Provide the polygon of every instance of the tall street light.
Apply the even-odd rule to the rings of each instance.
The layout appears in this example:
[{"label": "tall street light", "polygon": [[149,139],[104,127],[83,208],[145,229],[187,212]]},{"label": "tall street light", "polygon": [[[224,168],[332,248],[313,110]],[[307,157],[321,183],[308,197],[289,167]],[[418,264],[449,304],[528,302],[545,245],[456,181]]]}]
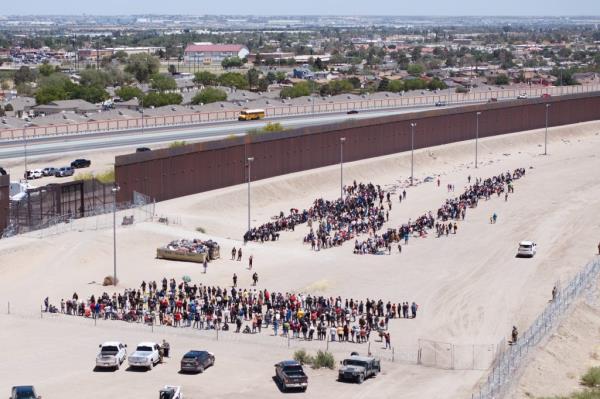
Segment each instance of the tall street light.
[{"label": "tall street light", "polygon": [[414,173],[414,130],[417,124],[413,122],[410,124],[411,128],[411,172],[410,183],[411,187],[413,185]]},{"label": "tall street light", "polygon": [[340,197],[343,202],[343,146],[346,139],[345,137],[341,137],[340,140]]},{"label": "tall street light", "polygon": [[250,188],[251,178],[251,164],[254,160],[254,157],[248,157],[247,159],[248,173],[248,178],[247,183],[248,187],[247,194],[248,216],[248,227],[247,231],[249,232],[251,228],[251,192]]},{"label": "tall street light", "polygon": [[477,112],[476,115],[476,129],[475,148],[475,168],[478,168],[478,147],[479,127],[479,117],[481,114],[481,112]]},{"label": "tall street light", "polygon": [[546,104],[545,107],[546,107],[545,118],[545,129],[544,148],[544,155],[547,155],[547,145],[548,125],[548,115],[551,104]]},{"label": "tall street light", "polygon": [[113,274],[113,285],[116,286],[117,284],[117,263],[116,240],[116,213],[117,203],[116,197],[117,193],[120,189],[119,185],[115,183],[112,189],[113,197],[113,265],[114,269]]}]

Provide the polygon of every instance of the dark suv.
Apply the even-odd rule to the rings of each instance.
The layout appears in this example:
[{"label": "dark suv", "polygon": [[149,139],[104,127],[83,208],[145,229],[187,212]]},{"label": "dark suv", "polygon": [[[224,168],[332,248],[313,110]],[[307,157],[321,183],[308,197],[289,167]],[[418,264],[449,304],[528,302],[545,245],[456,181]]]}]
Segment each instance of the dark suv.
[{"label": "dark suv", "polygon": [[215,361],[215,356],[211,353],[207,351],[191,350],[184,355],[181,361],[181,372],[203,372],[206,368],[214,365]]},{"label": "dark suv", "polygon": [[77,168],[85,168],[91,166],[91,161],[86,159],[77,159],[72,162],[71,163],[71,167],[76,169]]}]

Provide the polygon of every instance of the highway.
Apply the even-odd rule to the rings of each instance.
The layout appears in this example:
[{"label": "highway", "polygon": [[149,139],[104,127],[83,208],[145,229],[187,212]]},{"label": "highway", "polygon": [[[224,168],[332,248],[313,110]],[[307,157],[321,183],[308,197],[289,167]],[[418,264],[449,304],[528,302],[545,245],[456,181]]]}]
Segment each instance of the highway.
[{"label": "highway", "polygon": [[179,127],[164,127],[147,129],[142,133],[141,129],[122,132],[98,132],[67,136],[47,136],[28,139],[26,143],[23,139],[0,142],[0,160],[23,157],[26,144],[27,156],[32,157],[118,148],[163,146],[177,140],[191,143],[213,138],[225,137],[234,134],[243,134],[252,128],[260,128],[271,122],[280,122],[286,129],[340,122],[344,121],[393,115],[426,110],[436,108],[431,106],[421,106],[408,108],[361,111],[357,114],[336,113],[280,117],[250,122],[213,122],[200,125]]}]

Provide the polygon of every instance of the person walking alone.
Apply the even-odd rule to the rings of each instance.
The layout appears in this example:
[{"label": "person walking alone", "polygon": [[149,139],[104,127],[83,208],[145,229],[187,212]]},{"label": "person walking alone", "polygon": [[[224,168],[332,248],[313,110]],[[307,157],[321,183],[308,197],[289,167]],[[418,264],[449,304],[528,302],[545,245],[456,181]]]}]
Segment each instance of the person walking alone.
[{"label": "person walking alone", "polygon": [[253,262],[253,255],[250,255],[248,259],[249,263],[249,270],[252,270]]},{"label": "person walking alone", "polygon": [[234,273],[232,278],[233,282],[233,286],[234,288],[237,287],[237,280],[238,278],[236,274]]}]

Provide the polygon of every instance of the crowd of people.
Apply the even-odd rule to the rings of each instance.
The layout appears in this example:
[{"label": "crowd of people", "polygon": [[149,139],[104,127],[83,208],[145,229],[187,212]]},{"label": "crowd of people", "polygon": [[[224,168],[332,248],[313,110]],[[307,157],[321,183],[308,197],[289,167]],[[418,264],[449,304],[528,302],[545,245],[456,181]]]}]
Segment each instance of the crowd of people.
[{"label": "crowd of people", "polygon": [[[481,199],[489,200],[494,194],[499,197],[504,193],[506,202],[509,193],[514,193],[513,181],[525,175],[525,168],[518,168],[512,172],[508,171],[486,179],[475,179],[474,184],[470,184],[471,178],[468,179],[469,184],[463,193],[457,197],[449,199],[438,209],[435,218],[431,211],[412,221],[412,220],[396,229],[389,229],[384,234],[371,233],[369,237],[361,241],[355,239],[354,254],[382,254],[386,251],[391,254],[392,246],[397,244],[399,252],[401,252],[401,241],[407,244],[410,236],[426,237],[431,230],[435,228],[436,237],[446,236],[457,233],[458,229],[457,221],[464,220],[468,208],[475,208]],[[454,192],[455,186],[451,184],[447,186],[449,192]],[[491,219],[492,224],[496,222],[498,216],[494,213]]]},{"label": "crowd of people", "polygon": [[418,305],[414,302],[391,303],[367,298],[363,300],[347,299],[301,294],[275,292],[253,288],[243,289],[235,287],[237,280],[234,274],[234,287],[200,286],[183,281],[177,283],[174,279],[141,283],[139,289],[127,289],[121,293],[104,294],[80,300],[78,294],[74,293],[71,299],[60,301],[60,312],[68,315],[158,324],[175,327],[186,327],[204,330],[234,331],[238,333],[259,333],[264,329],[273,329],[273,335],[294,338],[340,341],[366,342],[374,330],[383,339],[390,320],[397,318],[411,319],[417,317]]}]

